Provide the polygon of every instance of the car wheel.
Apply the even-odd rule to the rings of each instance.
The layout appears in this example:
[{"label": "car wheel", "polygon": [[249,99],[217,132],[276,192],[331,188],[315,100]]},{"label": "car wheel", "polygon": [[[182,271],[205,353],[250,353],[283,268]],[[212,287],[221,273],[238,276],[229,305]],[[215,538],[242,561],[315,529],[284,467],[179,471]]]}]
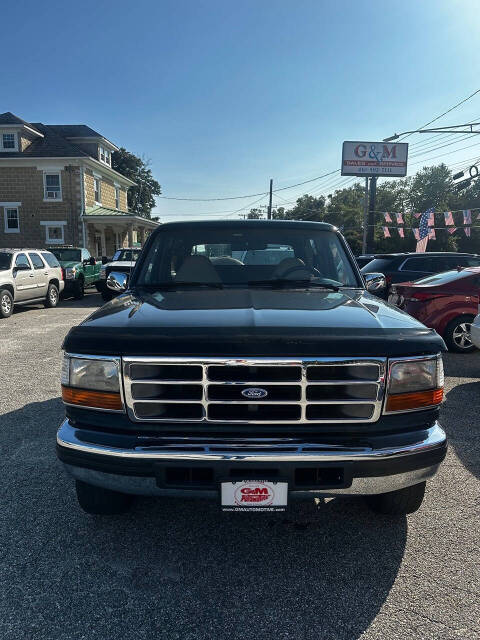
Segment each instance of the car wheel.
[{"label": "car wheel", "polygon": [[112,300],[114,296],[110,291],[103,291],[101,295],[102,295],[102,300],[106,302]]},{"label": "car wheel", "polygon": [[75,299],[79,300],[84,298],[85,293],[85,285],[84,280],[81,276],[75,283],[74,290],[74,299]]},{"label": "car wheel", "polygon": [[83,511],[90,514],[105,515],[111,515],[124,513],[129,509],[132,503],[133,499],[132,495],[122,493],[91,485],[77,479],[76,484],[76,493],[78,502]]},{"label": "car wheel", "polygon": [[406,488],[391,492],[367,497],[367,505],[375,512],[388,515],[404,515],[417,511],[422,504],[425,491],[426,481]]},{"label": "car wheel", "polygon": [[4,289],[0,291],[0,318],[7,318],[11,316],[13,312],[14,303],[13,302],[13,298],[11,294],[8,290]]},{"label": "car wheel", "polygon": [[473,315],[466,315],[457,317],[447,325],[443,336],[450,351],[459,352],[471,352],[476,348],[471,339],[471,327],[474,317]]},{"label": "car wheel", "polygon": [[53,308],[57,306],[59,299],[59,293],[58,289],[54,284],[50,284],[48,288],[47,295],[45,301],[45,308]]}]

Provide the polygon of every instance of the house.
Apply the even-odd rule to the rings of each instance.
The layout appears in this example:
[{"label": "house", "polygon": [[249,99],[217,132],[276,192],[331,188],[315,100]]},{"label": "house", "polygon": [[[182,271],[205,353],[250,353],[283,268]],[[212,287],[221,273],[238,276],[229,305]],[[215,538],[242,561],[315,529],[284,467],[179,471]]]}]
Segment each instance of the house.
[{"label": "house", "polygon": [[111,167],[111,153],[119,148],[102,135],[86,125],[48,125],[27,122],[9,112],[0,114],[0,247],[47,247],[54,244],[66,244],[86,247],[93,256],[111,256],[117,248],[144,242],[146,236],[158,223],[130,213],[127,204],[127,189],[136,184]]}]

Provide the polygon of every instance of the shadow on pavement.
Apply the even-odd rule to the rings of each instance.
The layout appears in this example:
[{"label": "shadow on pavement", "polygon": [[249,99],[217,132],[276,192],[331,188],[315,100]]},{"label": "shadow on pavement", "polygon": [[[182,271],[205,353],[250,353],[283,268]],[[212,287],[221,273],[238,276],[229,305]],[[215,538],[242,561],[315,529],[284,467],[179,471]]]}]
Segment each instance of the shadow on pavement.
[{"label": "shadow on pavement", "polygon": [[445,358],[445,372],[446,376],[465,379],[472,378],[471,382],[456,385],[446,393],[446,399],[441,409],[440,421],[447,433],[449,444],[455,451],[463,465],[476,476],[480,478],[480,353],[476,352],[470,354],[448,354]]},{"label": "shadow on pavement", "polygon": [[5,561],[0,562],[0,586],[3,596],[0,606],[0,620],[9,620],[2,640],[17,640],[28,631],[34,639],[176,638],[187,639],[227,638],[231,639],[318,638],[357,640],[369,626],[383,605],[396,578],[403,557],[407,534],[407,518],[390,519],[370,513],[359,499],[332,500],[318,509],[311,503],[293,503],[287,514],[222,514],[216,501],[139,498],[129,515],[110,517],[91,517],[81,512],[76,503],[72,482],[55,459],[55,431],[63,412],[59,398],[27,405],[0,418],[3,457],[6,462],[2,474],[0,522],[0,549]]}]

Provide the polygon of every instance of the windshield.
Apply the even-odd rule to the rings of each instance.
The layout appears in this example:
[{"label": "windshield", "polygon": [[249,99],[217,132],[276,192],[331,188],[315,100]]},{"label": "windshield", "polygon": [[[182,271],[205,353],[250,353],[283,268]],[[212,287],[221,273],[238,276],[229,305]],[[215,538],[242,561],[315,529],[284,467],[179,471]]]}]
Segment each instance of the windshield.
[{"label": "windshield", "polygon": [[177,283],[213,285],[245,285],[249,286],[299,282],[319,285],[361,287],[339,236],[335,232],[312,228],[290,228],[272,223],[272,228],[237,225],[199,226],[165,229],[156,235],[136,280],[136,286],[158,286]]},{"label": "windshield", "polygon": [[0,252],[0,270],[7,270],[11,267],[12,254],[3,252]]},{"label": "windshield", "polygon": [[121,249],[123,250],[117,250],[114,255],[112,261],[136,261],[141,253],[141,249],[135,250]]},{"label": "windshield", "polygon": [[362,273],[371,273],[378,272],[382,273],[389,270],[389,268],[392,263],[394,259],[392,258],[377,258],[366,263],[362,268]]},{"label": "windshield", "polygon": [[59,261],[68,262],[72,261],[75,262],[81,262],[81,251],[76,249],[64,248],[66,249],[51,249],[51,251],[56,257]]},{"label": "windshield", "polygon": [[473,275],[472,271],[463,271],[453,270],[437,274],[420,279],[415,281],[415,284],[421,284],[419,285],[428,284],[437,285],[444,284]]}]

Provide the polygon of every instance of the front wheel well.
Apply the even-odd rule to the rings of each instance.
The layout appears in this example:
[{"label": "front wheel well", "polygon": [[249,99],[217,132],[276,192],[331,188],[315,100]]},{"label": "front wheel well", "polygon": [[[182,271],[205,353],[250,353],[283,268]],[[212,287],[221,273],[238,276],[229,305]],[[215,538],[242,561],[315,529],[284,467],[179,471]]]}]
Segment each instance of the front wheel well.
[{"label": "front wheel well", "polygon": [[14,290],[13,286],[9,284],[4,284],[6,285],[0,285],[0,290],[7,290],[12,296],[13,299],[14,297]]}]

